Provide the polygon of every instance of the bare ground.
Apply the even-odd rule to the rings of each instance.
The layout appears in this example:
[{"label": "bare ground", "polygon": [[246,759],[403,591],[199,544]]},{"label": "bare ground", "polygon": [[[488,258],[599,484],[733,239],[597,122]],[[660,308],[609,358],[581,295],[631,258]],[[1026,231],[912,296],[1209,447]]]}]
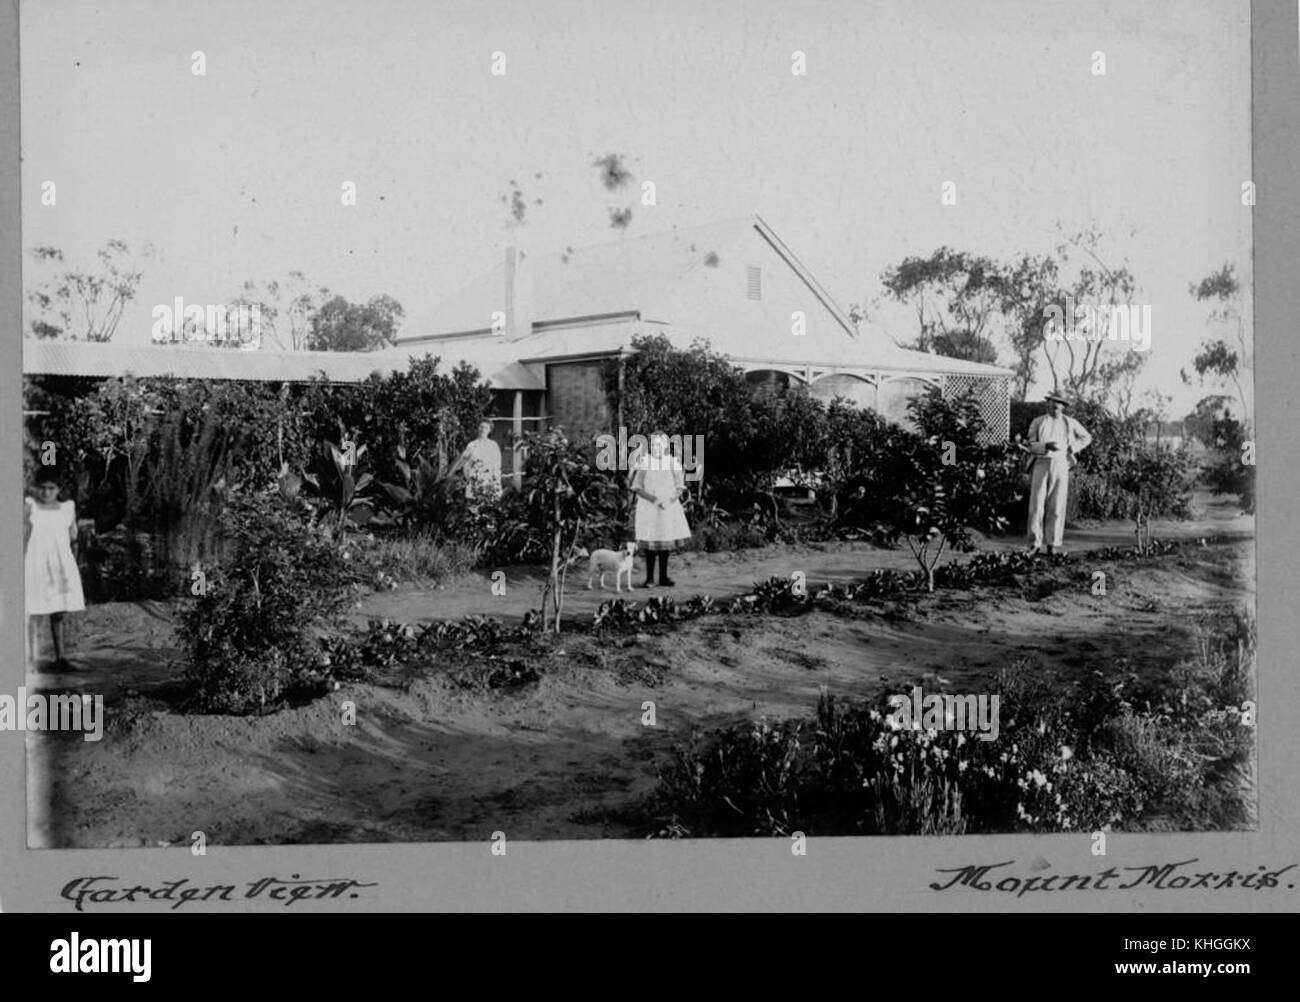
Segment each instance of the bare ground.
[{"label": "bare ground", "polygon": [[[903,609],[890,602],[843,616],[817,611],[795,618],[714,616],[618,639],[571,635],[538,664],[541,680],[512,692],[464,689],[445,673],[412,679],[407,689],[351,684],[316,702],[258,718],[180,715],[158,700],[181,672],[168,607],[153,603],[115,604],[89,608],[78,627],[78,675],[31,675],[28,687],[106,694],[110,728],[97,744],[74,735],[36,734],[29,746],[36,785],[29,836],[33,846],[116,847],[185,843],[200,829],[211,844],[237,844],[480,840],[500,829],[516,840],[631,837],[639,834],[629,813],[691,730],[759,716],[806,716],[823,686],[844,696],[873,696],[919,683],[936,691],[976,691],[1016,658],[1029,655],[1062,679],[1127,659],[1132,670],[1154,680],[1192,652],[1194,627],[1254,601],[1254,542],[1248,537],[1145,564],[1097,563],[1107,575],[1107,595],[1095,597],[1075,569],[1054,574],[1051,586],[939,592]],[[851,579],[876,566],[907,567],[906,555],[843,545],[682,557],[674,568],[675,596],[741,594],[752,581],[803,569],[810,585]],[[386,615],[406,622],[483,612],[509,621],[537,602],[537,591],[521,585],[494,599],[486,577],[433,592],[406,589],[369,597],[356,616]],[[1247,531],[1254,527],[1221,511],[1200,522],[1164,527],[1165,537]],[[1126,541],[1127,529],[1118,525],[1071,533],[1074,549]],[[603,595],[588,595],[579,580],[569,611],[585,620]],[[642,726],[643,702],[655,702],[656,727]],[[358,707],[355,726],[341,722],[344,699]],[[508,580],[525,581],[523,570],[509,569]]]}]

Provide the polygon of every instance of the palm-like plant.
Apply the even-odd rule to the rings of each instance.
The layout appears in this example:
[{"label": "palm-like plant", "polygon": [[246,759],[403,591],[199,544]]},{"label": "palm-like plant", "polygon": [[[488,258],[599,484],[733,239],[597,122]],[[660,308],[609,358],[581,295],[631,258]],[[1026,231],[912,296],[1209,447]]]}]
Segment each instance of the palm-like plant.
[{"label": "palm-like plant", "polygon": [[421,518],[427,518],[432,511],[446,501],[451,479],[447,474],[447,465],[444,452],[440,452],[437,466],[425,456],[410,457],[404,444],[399,444],[396,450],[397,456],[394,463],[401,480],[400,484],[378,481],[378,485],[386,494],[397,510],[396,520],[408,527]]},{"label": "palm-like plant", "polygon": [[281,491],[292,490],[294,494],[305,483],[326,509],[335,528],[340,531],[366,525],[374,516],[374,499],[369,492],[374,476],[368,472],[360,472],[359,467],[368,450],[349,436],[343,422],[339,418],[339,444],[324,439],[310,467],[303,471],[297,487],[292,486],[293,480],[282,473]]}]

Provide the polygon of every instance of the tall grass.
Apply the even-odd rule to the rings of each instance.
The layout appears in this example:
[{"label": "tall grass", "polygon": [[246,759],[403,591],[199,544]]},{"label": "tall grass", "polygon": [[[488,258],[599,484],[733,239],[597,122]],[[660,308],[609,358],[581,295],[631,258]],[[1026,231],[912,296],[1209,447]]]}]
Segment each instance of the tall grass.
[{"label": "tall grass", "polygon": [[475,565],[476,549],[466,544],[450,541],[440,541],[434,532],[426,530],[409,536],[353,536],[350,550],[358,564],[359,576],[367,582],[380,588],[400,584],[440,584],[467,572]]}]

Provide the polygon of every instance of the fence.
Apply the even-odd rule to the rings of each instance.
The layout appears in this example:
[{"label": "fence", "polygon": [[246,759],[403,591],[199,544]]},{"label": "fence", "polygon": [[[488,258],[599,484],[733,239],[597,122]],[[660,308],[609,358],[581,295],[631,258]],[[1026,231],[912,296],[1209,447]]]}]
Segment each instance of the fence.
[{"label": "fence", "polygon": [[965,375],[945,375],[942,393],[946,399],[959,399],[969,391],[973,391],[986,424],[980,438],[985,444],[1006,441],[1010,434],[1010,382],[1008,377]]}]

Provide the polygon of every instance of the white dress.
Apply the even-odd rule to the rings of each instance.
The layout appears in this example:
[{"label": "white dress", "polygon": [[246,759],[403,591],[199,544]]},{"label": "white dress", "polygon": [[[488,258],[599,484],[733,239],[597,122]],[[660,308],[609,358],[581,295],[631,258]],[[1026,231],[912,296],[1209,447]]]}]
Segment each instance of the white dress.
[{"label": "white dress", "polygon": [[52,613],[82,611],[85,607],[81,578],[71,546],[70,531],[75,524],[75,504],[66,500],[54,509],[43,508],[30,497],[25,499],[28,523],[32,526],[25,553],[25,595],[27,615],[40,615]]},{"label": "white dress", "polygon": [[500,447],[489,438],[472,440],[464,451],[467,461],[465,467],[466,488],[465,495],[467,499],[482,501],[496,501],[501,497],[502,491],[501,471],[502,465],[502,457]]},{"label": "white dress", "polygon": [[690,539],[691,532],[677,493],[685,486],[682,465],[675,457],[665,456],[658,460],[643,455],[636,465],[631,485],[633,490],[641,489],[666,502],[664,509],[660,509],[653,503],[637,494],[633,522],[635,538],[640,549],[654,551],[675,549],[677,545]]}]

